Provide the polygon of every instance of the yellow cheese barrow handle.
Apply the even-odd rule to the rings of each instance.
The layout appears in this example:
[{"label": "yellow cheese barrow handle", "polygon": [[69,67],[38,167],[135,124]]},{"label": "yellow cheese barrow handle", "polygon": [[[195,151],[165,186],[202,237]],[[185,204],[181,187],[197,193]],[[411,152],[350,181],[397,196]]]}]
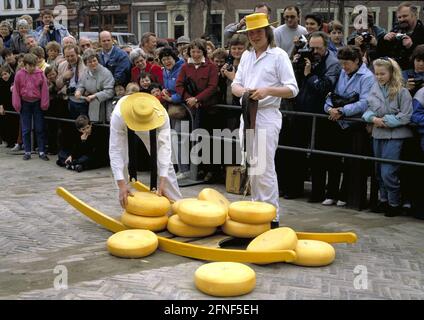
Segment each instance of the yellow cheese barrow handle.
[{"label": "yellow cheese barrow handle", "polygon": [[[209,261],[226,261],[250,263],[263,263],[286,262],[293,262],[296,258],[296,253],[292,250],[278,250],[255,252],[251,252],[243,250],[232,250],[207,247],[180,242],[162,237],[158,237],[160,249],[166,252],[182,256]],[[64,188],[60,187],[56,189],[57,194],[82,213],[91,219],[113,232],[117,232],[128,229],[122,223],[112,218],[93,208],[74,196]]]}]

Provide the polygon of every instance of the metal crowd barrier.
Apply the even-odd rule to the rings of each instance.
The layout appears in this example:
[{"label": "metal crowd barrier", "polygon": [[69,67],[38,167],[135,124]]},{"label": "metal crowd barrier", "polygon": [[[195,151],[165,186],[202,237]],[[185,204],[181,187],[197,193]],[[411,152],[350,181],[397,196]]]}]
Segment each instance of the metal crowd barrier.
[{"label": "metal crowd barrier", "polygon": [[[287,150],[312,154],[320,154],[324,155],[349,158],[368,161],[383,162],[411,166],[424,167],[424,163],[420,162],[400,160],[395,160],[363,155],[337,152],[315,149],[315,140],[316,124],[317,118],[328,118],[328,115],[284,110],[279,110],[283,115],[287,115],[305,117],[312,117],[312,126],[310,148],[304,148],[285,145],[278,145],[278,149]],[[191,165],[191,178],[187,185],[192,185],[189,183],[198,184],[199,182],[196,177],[197,173],[197,166]],[[238,111],[241,113],[241,107],[232,105],[217,104],[213,107],[220,109],[224,109]],[[199,137],[213,139],[217,139],[223,141],[239,143],[239,139],[230,139],[220,136],[219,137],[198,135]],[[74,122],[74,119],[52,117],[50,116],[45,116],[45,120],[53,120],[63,122]],[[362,118],[344,118],[343,120],[366,123]],[[103,123],[95,122],[94,121],[93,126],[109,127],[109,124],[104,122]],[[188,112],[190,116],[191,128],[190,135],[193,130],[193,125],[194,121],[192,113]],[[18,115],[18,113],[13,111],[6,111],[6,113]]]}]

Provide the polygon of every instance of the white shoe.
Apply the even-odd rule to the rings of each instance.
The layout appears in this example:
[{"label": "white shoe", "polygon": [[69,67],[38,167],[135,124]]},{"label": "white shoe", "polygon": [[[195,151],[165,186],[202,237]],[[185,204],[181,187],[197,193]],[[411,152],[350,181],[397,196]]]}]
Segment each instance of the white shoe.
[{"label": "white shoe", "polygon": [[336,204],[337,205],[335,206],[342,207],[346,206],[346,202],[339,200],[338,200]]},{"label": "white shoe", "polygon": [[326,199],[320,204],[327,206],[333,205],[335,202],[335,200],[331,199]]},{"label": "white shoe", "polygon": [[179,172],[176,176],[177,180],[180,180],[185,179],[190,177],[190,171],[185,171],[187,172]]},{"label": "white shoe", "polygon": [[13,152],[20,151],[21,150],[21,146],[20,145],[16,143],[14,147],[10,149],[12,150],[10,151],[15,151]]}]

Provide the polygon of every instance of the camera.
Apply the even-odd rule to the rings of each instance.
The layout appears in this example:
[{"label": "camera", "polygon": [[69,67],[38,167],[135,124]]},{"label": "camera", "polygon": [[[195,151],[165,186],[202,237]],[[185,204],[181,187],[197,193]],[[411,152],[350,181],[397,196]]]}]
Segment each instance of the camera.
[{"label": "camera", "polygon": [[234,69],[233,65],[234,59],[231,55],[229,55],[226,60],[227,68],[225,69],[229,72],[232,72]]},{"label": "camera", "polygon": [[418,88],[422,87],[424,83],[424,79],[422,78],[416,78],[414,79],[413,80],[414,84],[416,88]]},{"label": "camera", "polygon": [[[309,59],[313,64],[314,58],[314,50],[312,49],[307,45],[305,47],[298,50],[296,53],[300,55],[299,59],[295,62],[293,64],[294,69],[296,73],[301,73],[302,75],[306,64],[305,58]],[[311,65],[314,66],[314,65],[315,64]]]},{"label": "camera", "polygon": [[368,32],[363,32],[359,35],[363,38],[363,43],[365,44],[369,44],[372,39],[372,35]]},{"label": "camera", "polygon": [[308,42],[307,38],[303,35],[301,35],[301,36],[297,42],[295,44],[295,48],[300,49],[302,49],[306,47],[308,43]]},{"label": "camera", "polygon": [[401,41],[407,36],[405,33],[397,33],[395,37],[396,40]]},{"label": "camera", "polygon": [[50,22],[49,25],[49,30],[52,31],[55,29],[54,23],[52,22]]},{"label": "camera", "polygon": [[75,94],[76,90],[76,88],[74,87],[68,87],[66,90],[66,94],[69,96],[71,96]]}]

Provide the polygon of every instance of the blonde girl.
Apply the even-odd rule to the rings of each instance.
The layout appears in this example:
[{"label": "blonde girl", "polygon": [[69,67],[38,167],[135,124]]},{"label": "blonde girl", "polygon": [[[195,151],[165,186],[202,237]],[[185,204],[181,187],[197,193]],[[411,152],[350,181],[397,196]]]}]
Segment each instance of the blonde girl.
[{"label": "blonde girl", "polygon": [[[406,126],[410,121],[412,113],[412,99],[410,93],[403,85],[401,70],[397,62],[390,58],[385,57],[373,61],[374,71],[377,81],[372,87],[367,99],[368,107],[367,111],[363,115],[363,119],[368,122],[373,124],[372,132],[374,153],[375,157],[388,159],[399,160],[403,143],[406,138],[412,137],[412,131]],[[378,211],[385,213],[385,216],[391,217],[396,216],[401,214],[399,167],[397,164],[376,162],[376,173],[379,186],[379,202]]]}]

